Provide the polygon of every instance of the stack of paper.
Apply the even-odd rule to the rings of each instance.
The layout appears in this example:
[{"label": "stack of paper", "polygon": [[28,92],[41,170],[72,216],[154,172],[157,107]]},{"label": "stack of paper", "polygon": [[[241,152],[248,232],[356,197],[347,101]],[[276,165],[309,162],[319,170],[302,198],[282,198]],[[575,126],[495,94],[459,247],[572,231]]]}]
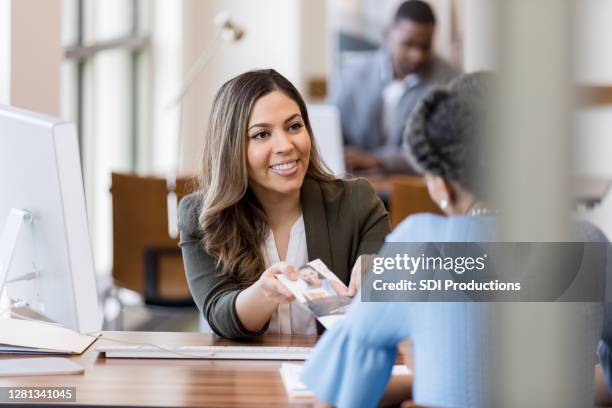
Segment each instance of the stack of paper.
[{"label": "stack of paper", "polygon": [[84,335],[57,325],[41,322],[7,318],[0,318],[0,352],[9,353],[28,353],[61,354],[82,354],[98,337]]},{"label": "stack of paper", "polygon": [[[283,363],[279,370],[286,392],[290,398],[310,398],[314,397],[313,393],[308,388],[301,380],[301,376],[303,368],[302,364]],[[392,370],[392,375],[411,375],[413,371],[404,365],[395,365]]]},{"label": "stack of paper", "polygon": [[303,367],[304,365],[287,363],[283,363],[279,369],[282,380],[287,393],[290,398],[304,398],[313,397],[313,394],[300,379]]}]

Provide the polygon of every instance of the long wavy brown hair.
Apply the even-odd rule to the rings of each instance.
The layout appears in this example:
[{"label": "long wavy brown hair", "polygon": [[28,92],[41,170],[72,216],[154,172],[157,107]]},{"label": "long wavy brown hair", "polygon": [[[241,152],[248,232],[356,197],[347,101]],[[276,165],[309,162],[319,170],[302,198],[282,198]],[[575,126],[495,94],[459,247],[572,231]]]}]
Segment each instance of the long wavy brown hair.
[{"label": "long wavy brown hair", "polygon": [[211,111],[209,125],[204,139],[199,184],[201,199],[200,226],[204,233],[202,243],[206,251],[217,259],[217,266],[221,274],[231,276],[240,286],[248,286],[258,279],[265,268],[265,260],[261,250],[269,230],[266,214],[248,185],[247,159],[248,123],[253,107],[258,99],[275,90],[282,92],[297,103],[306,128],[310,136],[312,147],[306,176],[319,181],[332,181],[336,179],[324,165],[317,150],[305,103],[296,88],[284,77],[273,69],[246,72],[226,82],[216,94]]}]

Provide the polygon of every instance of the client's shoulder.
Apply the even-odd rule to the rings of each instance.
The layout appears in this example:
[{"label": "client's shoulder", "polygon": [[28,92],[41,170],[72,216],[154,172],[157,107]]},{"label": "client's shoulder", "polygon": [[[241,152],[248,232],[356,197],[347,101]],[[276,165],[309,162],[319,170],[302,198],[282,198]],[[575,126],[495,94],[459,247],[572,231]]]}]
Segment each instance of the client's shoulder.
[{"label": "client's shoulder", "polygon": [[179,204],[178,213],[178,222],[179,228],[182,234],[195,235],[201,234],[199,224],[199,217],[201,210],[202,196],[200,192],[194,192],[182,198]]},{"label": "client's shoulder", "polygon": [[410,216],[403,220],[392,232],[387,238],[387,242],[405,242],[409,241],[420,242],[433,242],[442,240],[449,221],[448,217],[430,213],[418,213]]},{"label": "client's shoulder", "polygon": [[601,229],[592,223],[588,221],[582,220],[577,220],[572,227],[572,238],[578,241],[597,243],[596,242],[604,243],[608,243],[609,239]]},{"label": "client's shoulder", "polygon": [[397,227],[388,238],[387,241],[392,242],[492,242],[496,241],[497,225],[496,216],[477,216],[461,215],[445,216],[427,213],[422,213],[410,216],[401,223]]}]

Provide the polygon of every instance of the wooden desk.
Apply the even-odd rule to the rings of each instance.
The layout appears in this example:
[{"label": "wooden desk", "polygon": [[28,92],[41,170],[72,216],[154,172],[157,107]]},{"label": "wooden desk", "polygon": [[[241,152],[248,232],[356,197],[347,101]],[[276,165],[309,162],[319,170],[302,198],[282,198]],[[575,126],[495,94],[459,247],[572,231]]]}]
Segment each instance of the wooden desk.
[{"label": "wooden desk", "polygon": [[387,199],[388,208],[390,213],[390,219],[392,228],[394,228],[408,216],[418,213],[427,213],[442,214],[437,204],[433,202],[429,195],[424,179],[418,176],[397,174],[390,174],[388,175],[376,175],[368,176],[367,178],[379,195]]},{"label": "wooden desk", "polygon": [[422,177],[414,175],[400,174],[373,174],[371,175],[366,175],[363,177],[367,178],[377,192],[390,196],[392,192],[393,183],[408,183],[412,184],[425,186],[425,183]]},{"label": "wooden desk", "polygon": [[[77,404],[103,406],[183,406],[187,407],[204,406],[276,407],[287,406],[312,406],[312,400],[288,400],[278,370],[282,361],[194,360],[176,359],[106,359],[93,350],[95,343],[82,356],[70,357],[86,369],[83,375],[0,378],[0,387],[19,386],[23,387],[50,386],[64,387],[76,386]],[[210,334],[198,333],[105,332],[104,336],[130,342],[145,342],[168,345],[241,345],[245,344],[224,340]],[[295,336],[271,336],[267,335],[246,344],[288,346],[314,346],[317,337]],[[0,358],[16,358],[4,356]]]}]

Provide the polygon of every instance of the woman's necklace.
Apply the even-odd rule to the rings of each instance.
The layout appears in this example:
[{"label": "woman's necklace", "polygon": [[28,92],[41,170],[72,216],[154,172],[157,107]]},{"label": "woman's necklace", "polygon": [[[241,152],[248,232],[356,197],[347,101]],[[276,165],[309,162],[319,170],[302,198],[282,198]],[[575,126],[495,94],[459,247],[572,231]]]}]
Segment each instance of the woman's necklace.
[{"label": "woman's necklace", "polygon": [[489,208],[481,203],[477,202],[471,206],[469,212],[468,210],[467,215],[472,216],[486,216],[495,215],[499,214],[499,209],[493,209]]}]

